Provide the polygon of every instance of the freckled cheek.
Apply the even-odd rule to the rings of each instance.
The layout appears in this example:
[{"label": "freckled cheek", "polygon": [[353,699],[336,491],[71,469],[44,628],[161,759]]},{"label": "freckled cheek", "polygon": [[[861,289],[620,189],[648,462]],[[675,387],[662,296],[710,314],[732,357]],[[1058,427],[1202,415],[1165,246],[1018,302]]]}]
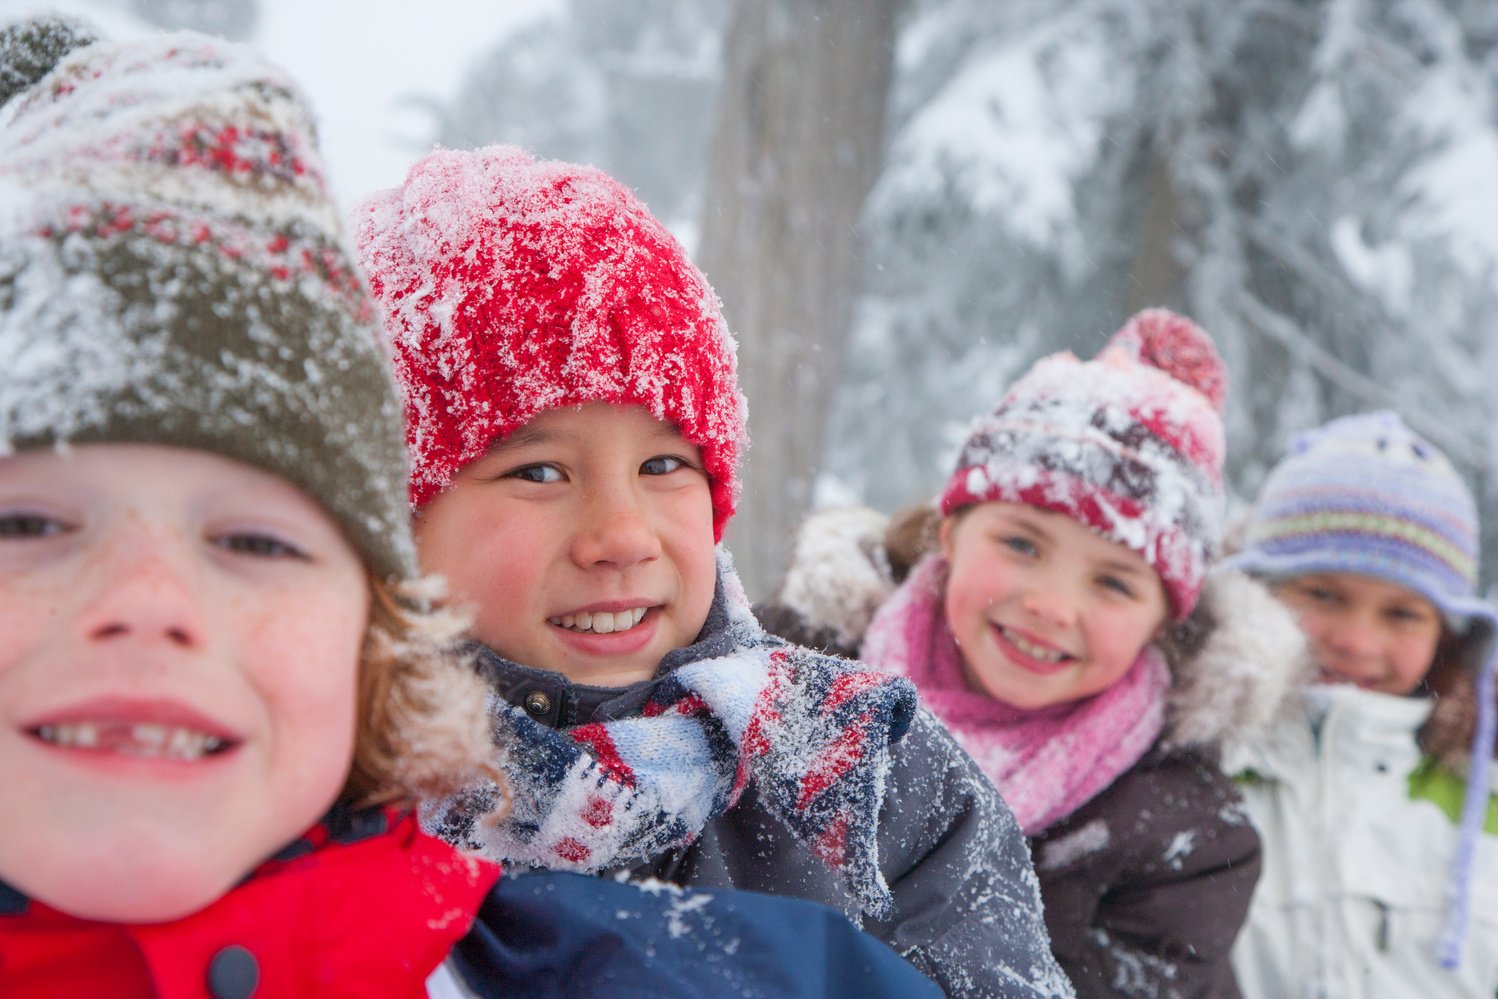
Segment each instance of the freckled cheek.
[{"label": "freckled cheek", "polygon": [[241,633],[241,664],[262,700],[272,738],[271,753],[278,758],[295,758],[310,752],[313,759],[332,760],[344,769],[351,758],[356,717],[358,673],[367,625],[367,610],[356,600],[340,597],[327,600],[305,599],[293,611],[263,607],[243,618],[247,629]]}]

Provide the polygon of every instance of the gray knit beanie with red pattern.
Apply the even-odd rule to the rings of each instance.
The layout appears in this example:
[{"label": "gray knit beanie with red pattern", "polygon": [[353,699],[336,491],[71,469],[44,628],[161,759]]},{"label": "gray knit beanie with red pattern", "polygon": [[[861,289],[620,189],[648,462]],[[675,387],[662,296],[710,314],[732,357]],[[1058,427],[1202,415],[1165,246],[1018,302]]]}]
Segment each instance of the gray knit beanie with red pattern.
[{"label": "gray knit beanie with red pattern", "polygon": [[386,577],[414,576],[414,554],[409,537],[400,410],[384,342],[328,192],[310,110],[286,76],[240,45],[185,31],[118,45],[94,41],[87,31],[57,19],[39,19],[0,30],[0,451],[105,442],[161,444],[208,451],[270,471],[294,483],[326,507],[373,568]]}]

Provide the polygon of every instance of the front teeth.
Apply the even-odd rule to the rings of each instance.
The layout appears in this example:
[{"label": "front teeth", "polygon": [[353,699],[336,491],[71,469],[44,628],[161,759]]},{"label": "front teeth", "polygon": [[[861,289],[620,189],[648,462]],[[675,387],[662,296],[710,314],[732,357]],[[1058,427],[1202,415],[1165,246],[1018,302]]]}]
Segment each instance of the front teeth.
[{"label": "front teeth", "polygon": [[639,624],[645,615],[648,608],[641,607],[619,612],[581,612],[548,619],[549,623],[571,630],[599,634],[607,634],[628,630]]},{"label": "front teeth", "polygon": [[225,748],[224,740],[216,736],[185,728],[154,723],[123,724],[116,723],[80,722],[41,726],[35,731],[38,737],[51,744],[85,749],[105,749],[131,755],[187,761],[195,761]]},{"label": "front teeth", "polygon": [[1001,628],[1004,637],[1020,651],[1031,658],[1051,663],[1058,663],[1068,656],[1059,650],[1037,645],[1030,642],[1021,636],[1007,629]]}]

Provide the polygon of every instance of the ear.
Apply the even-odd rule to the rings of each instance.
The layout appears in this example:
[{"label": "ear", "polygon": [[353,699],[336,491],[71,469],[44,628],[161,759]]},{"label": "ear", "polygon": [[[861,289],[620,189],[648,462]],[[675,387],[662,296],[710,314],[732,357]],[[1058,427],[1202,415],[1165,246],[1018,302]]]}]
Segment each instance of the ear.
[{"label": "ear", "polygon": [[950,563],[953,550],[953,537],[956,527],[956,518],[949,515],[941,519],[938,530],[938,539],[941,555]]}]

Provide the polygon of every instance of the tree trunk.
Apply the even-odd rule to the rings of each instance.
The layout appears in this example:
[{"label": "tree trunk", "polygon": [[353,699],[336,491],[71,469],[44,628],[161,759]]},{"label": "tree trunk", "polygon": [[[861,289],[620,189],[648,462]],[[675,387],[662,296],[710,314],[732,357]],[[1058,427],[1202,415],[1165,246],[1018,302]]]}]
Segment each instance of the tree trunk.
[{"label": "tree trunk", "polygon": [[752,447],[744,468],[744,493],[728,539],[750,595],[767,594],[782,572],[792,533],[809,506],[813,482],[821,461],[833,393],[837,390],[852,305],[861,283],[861,210],[880,166],[894,45],[896,0],[736,0],[725,44],[725,66],[711,150],[699,261],[723,301],[728,321],[738,338],[741,383],[750,403]]}]

